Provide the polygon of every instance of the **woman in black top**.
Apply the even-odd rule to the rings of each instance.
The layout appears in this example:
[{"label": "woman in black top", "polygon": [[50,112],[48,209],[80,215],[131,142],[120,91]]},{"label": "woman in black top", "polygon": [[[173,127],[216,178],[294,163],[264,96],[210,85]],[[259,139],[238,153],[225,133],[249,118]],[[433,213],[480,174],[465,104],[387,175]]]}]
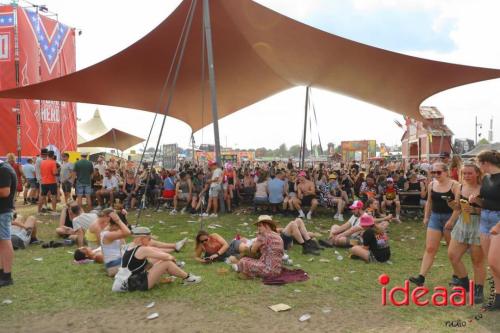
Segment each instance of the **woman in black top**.
[{"label": "woman in black top", "polygon": [[480,230],[481,234],[480,236],[481,246],[488,258],[488,263],[494,279],[495,285],[495,298],[492,303],[486,304],[485,309],[490,310],[500,310],[500,152],[492,150],[483,152],[478,155],[478,159],[481,170],[485,175],[481,187],[479,196],[473,195],[469,198],[469,202],[478,204],[481,208]]},{"label": "woman in black top", "polygon": [[425,276],[433,265],[434,259],[440,246],[440,242],[444,235],[447,245],[451,237],[451,230],[460,213],[460,210],[453,210],[449,204],[455,201],[455,207],[458,207],[460,198],[455,196],[461,185],[449,177],[447,165],[441,162],[433,163],[431,175],[435,178],[429,184],[427,201],[425,207],[424,219],[423,224],[427,226],[426,239],[426,246],[422,261],[419,275],[415,277],[410,277],[409,280],[419,286],[423,285],[425,281]]},{"label": "woman in black top", "polygon": [[363,245],[355,245],[350,249],[350,253],[354,256],[358,257],[368,262],[385,262],[389,260],[391,255],[389,244],[389,239],[383,229],[376,226],[374,218],[370,214],[365,214],[360,217],[360,226],[364,228],[364,231],[362,235]]},{"label": "woman in black top", "polygon": [[127,246],[122,258],[122,267],[127,267],[133,273],[128,279],[128,290],[133,291],[137,290],[144,291],[153,288],[155,284],[159,282],[163,274],[167,274],[178,277],[183,279],[184,284],[195,284],[201,281],[200,277],[184,272],[176,263],[176,259],[171,255],[158,248],[149,246],[152,238],[150,229],[146,227],[137,227],[132,230],[133,242]]}]

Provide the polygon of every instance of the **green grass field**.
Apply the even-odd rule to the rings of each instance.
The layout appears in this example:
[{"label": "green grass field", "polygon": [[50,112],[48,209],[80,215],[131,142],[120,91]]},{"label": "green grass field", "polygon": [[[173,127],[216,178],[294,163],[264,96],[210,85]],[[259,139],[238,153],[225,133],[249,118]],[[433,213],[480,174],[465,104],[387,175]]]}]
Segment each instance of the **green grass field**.
[{"label": "green grass field", "polygon": [[[12,300],[12,304],[0,304],[0,327],[12,327],[12,331],[23,331],[30,323],[26,319],[33,316],[42,321],[56,314],[71,311],[95,313],[105,309],[142,306],[153,299],[158,303],[183,304],[202,312],[207,316],[249,319],[254,320],[263,316],[296,323],[299,316],[304,313],[311,313],[311,321],[299,325],[307,325],[313,331],[324,331],[317,324],[331,323],[334,331],[365,331],[377,328],[388,330],[447,332],[465,328],[447,328],[446,321],[466,321],[466,331],[500,332],[500,313],[486,313],[479,321],[472,318],[478,313],[479,307],[419,307],[412,305],[405,307],[381,306],[381,287],[378,282],[378,276],[384,272],[392,278],[389,287],[403,284],[403,280],[418,271],[424,244],[425,230],[420,221],[411,220],[390,227],[389,236],[391,240],[392,264],[366,264],[358,260],[350,260],[346,249],[325,249],[319,257],[301,255],[301,247],[296,246],[288,253],[295,263],[310,274],[310,281],[275,287],[265,286],[259,280],[247,281],[239,280],[233,272],[221,274],[216,271],[220,268],[230,268],[225,264],[200,265],[192,259],[194,242],[188,242],[177,258],[187,262],[186,270],[202,276],[203,282],[198,285],[186,287],[178,283],[162,284],[150,291],[120,294],[111,293],[112,280],[105,275],[103,267],[96,264],[78,265],[72,264],[72,247],[49,249],[33,246],[26,250],[16,251],[13,275],[15,282],[13,286],[0,289],[0,303],[6,299]],[[141,224],[149,226],[161,241],[173,242],[184,237],[193,239],[200,226],[200,218],[188,215],[169,216],[167,212],[157,213],[146,211],[141,219]],[[224,215],[219,218],[202,220],[205,225],[220,224],[222,228],[210,229],[231,240],[237,232],[243,236],[252,237],[256,230],[251,224],[257,215],[241,214],[237,215]],[[446,247],[442,246],[428,278],[429,287],[440,285],[446,286],[452,273],[446,255]],[[56,239],[53,231],[57,223],[56,217],[41,216],[43,223],[39,225],[39,238],[45,241]],[[334,220],[324,215],[315,218],[313,223],[306,225],[311,231],[326,234]],[[285,303],[292,306],[292,311],[284,315],[274,313],[266,307],[278,303]],[[23,216],[33,211],[31,207],[18,209]],[[282,226],[286,225],[288,218],[276,217]],[[255,327],[247,323],[247,331],[252,331],[260,325],[255,321]],[[189,325],[189,316],[177,318]],[[338,251],[344,260],[338,260],[334,251]],[[466,266],[470,268],[470,259],[465,257]],[[321,257],[330,262],[320,262]],[[44,258],[40,262],[34,258]]]}]

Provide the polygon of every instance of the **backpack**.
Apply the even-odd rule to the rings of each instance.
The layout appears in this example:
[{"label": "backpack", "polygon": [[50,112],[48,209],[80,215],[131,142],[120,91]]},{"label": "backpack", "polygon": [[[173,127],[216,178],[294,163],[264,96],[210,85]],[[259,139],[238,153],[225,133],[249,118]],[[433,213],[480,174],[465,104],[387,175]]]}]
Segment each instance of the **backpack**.
[{"label": "backpack", "polygon": [[[140,246],[137,246],[133,251],[126,266],[127,267],[120,267],[117,273],[114,278],[114,281],[112,287],[112,291],[115,292],[124,292],[128,291],[128,280],[134,271],[131,271],[128,267],[132,258],[134,257],[137,250]],[[125,249],[126,253],[127,249]],[[123,262],[123,258],[122,256],[122,260]],[[140,268],[140,267],[136,269],[136,270]]]}]

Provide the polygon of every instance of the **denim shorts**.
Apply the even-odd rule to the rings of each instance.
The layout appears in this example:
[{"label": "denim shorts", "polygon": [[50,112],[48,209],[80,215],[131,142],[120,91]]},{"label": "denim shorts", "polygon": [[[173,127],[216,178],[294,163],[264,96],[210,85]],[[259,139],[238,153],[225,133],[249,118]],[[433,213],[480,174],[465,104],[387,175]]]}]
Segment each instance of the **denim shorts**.
[{"label": "denim shorts", "polygon": [[92,189],[90,185],[82,184],[77,183],[76,188],[76,195],[78,196],[82,196],[86,195],[90,196],[92,193]]},{"label": "denim shorts", "polygon": [[495,226],[499,221],[500,223],[500,211],[495,211],[483,209],[481,210],[480,225],[480,232],[483,234],[490,235],[490,231],[494,225]]},{"label": "denim shorts", "polygon": [[453,213],[438,213],[432,212],[428,223],[428,228],[442,232],[444,232],[444,227],[446,223],[450,218],[452,214]]},{"label": "denim shorts", "polygon": [[11,240],[11,224],[13,219],[13,215],[12,211],[7,213],[1,213],[0,216],[0,240]]}]

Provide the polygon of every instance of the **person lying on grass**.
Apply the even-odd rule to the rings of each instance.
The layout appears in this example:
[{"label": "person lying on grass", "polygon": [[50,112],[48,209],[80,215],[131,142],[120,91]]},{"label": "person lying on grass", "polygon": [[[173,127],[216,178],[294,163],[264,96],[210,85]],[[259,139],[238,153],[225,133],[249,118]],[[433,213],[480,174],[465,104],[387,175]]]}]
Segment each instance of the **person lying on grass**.
[{"label": "person lying on grass", "polygon": [[201,263],[207,264],[216,261],[222,261],[231,256],[237,256],[248,252],[248,247],[243,240],[235,239],[228,244],[225,239],[220,236],[219,234],[215,233],[210,234],[203,230],[200,230],[196,236],[195,253],[195,260]]},{"label": "person lying on grass", "polygon": [[33,216],[29,216],[25,219],[21,216],[14,212],[14,219],[12,223],[11,230],[11,238],[12,244],[14,249],[25,249],[29,245],[35,243],[39,243],[37,236],[37,219]]},{"label": "person lying on grass", "polygon": [[175,257],[158,248],[150,245],[153,243],[150,229],[146,227],[136,227],[132,229],[133,241],[127,246],[123,255],[121,267],[126,267],[133,273],[128,279],[128,291],[136,291],[134,290],[145,291],[151,289],[158,283],[164,274],[168,274],[182,279],[185,284],[195,284],[201,282],[201,277],[183,271],[177,264]]},{"label": "person lying on grass", "polygon": [[282,259],[284,252],[283,241],[277,231],[276,222],[272,220],[271,216],[265,215],[261,215],[255,223],[257,226],[258,234],[257,238],[253,243],[250,250],[250,256],[256,256],[260,252],[260,258],[258,259],[247,257],[242,258],[232,265],[233,269],[238,272],[241,278],[251,278],[260,277],[262,278],[273,277],[281,274],[282,268]]},{"label": "person lying on grass", "polygon": [[349,220],[345,223],[341,225],[333,225],[331,228],[329,238],[328,240],[319,240],[319,244],[325,247],[331,247],[335,246],[340,247],[350,247],[354,244],[358,244],[362,241],[360,235],[363,228],[359,224],[361,215],[364,213],[363,208],[363,202],[359,200],[355,200],[349,208],[352,210],[353,214]]},{"label": "person lying on grass", "polygon": [[367,262],[385,262],[389,260],[391,254],[389,244],[389,240],[386,234],[382,229],[375,225],[374,219],[371,215],[365,214],[360,219],[360,225],[364,230],[362,235],[363,245],[355,245],[349,250],[351,254],[351,258],[360,258]]},{"label": "person lying on grass", "polygon": [[293,244],[295,242],[302,246],[302,254],[308,254],[318,255],[321,253],[318,252],[321,248],[319,244],[313,239],[314,234],[308,231],[302,219],[301,218],[297,218],[292,221],[284,228],[276,228],[280,235],[283,241],[285,251],[289,250]]},{"label": "person lying on grass", "polygon": [[80,247],[75,250],[74,254],[74,258],[75,262],[82,262],[86,260],[92,260],[97,263],[103,263],[103,255],[100,247],[95,249],[91,249],[90,247]]}]

